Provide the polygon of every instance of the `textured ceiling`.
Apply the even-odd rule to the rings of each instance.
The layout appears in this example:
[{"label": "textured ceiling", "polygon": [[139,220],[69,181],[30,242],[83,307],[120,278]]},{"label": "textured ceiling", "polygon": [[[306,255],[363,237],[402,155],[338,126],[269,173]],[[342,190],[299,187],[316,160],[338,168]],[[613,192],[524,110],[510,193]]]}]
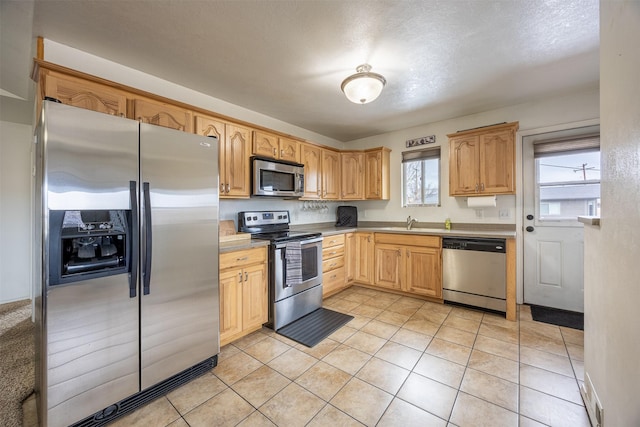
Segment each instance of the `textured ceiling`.
[{"label": "textured ceiling", "polygon": [[[234,1],[158,0],[35,0],[32,33],[111,60],[341,141],[346,141],[443,119],[464,115],[560,93],[566,93],[596,86],[599,78],[598,0],[450,0],[446,1],[304,0],[238,0]],[[349,103],[340,91],[341,80],[354,72],[357,65],[367,62],[389,82],[380,97],[371,104],[359,105]]]}]

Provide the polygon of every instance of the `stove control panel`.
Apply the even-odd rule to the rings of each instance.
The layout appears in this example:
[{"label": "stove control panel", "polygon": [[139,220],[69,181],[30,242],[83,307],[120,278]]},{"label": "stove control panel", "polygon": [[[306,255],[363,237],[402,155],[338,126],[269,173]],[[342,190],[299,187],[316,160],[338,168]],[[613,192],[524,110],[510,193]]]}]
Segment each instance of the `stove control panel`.
[{"label": "stove control panel", "polygon": [[247,227],[253,227],[266,225],[283,224],[289,224],[289,211],[253,211],[251,212],[241,212],[238,214],[241,224]]}]

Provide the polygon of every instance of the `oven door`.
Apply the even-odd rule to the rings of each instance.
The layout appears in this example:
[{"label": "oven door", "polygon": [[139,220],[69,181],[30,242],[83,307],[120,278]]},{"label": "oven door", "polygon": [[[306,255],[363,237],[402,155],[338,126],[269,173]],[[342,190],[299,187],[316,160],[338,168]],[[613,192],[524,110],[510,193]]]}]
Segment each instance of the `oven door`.
[{"label": "oven door", "polygon": [[294,284],[287,282],[287,242],[280,242],[274,245],[273,262],[273,292],[274,297],[273,302],[276,302],[318,285],[321,285],[322,279],[322,237],[316,237],[309,239],[300,241],[300,251],[302,280]]}]

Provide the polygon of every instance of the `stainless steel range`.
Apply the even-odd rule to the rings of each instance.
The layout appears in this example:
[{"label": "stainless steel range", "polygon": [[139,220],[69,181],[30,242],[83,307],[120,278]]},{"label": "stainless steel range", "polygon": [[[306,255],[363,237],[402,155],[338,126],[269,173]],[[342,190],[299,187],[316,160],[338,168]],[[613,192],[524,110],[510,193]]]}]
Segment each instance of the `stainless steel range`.
[{"label": "stainless steel range", "polygon": [[289,211],[254,211],[238,213],[238,231],[251,233],[253,239],[270,240],[269,259],[269,321],[267,326],[277,330],[314,311],[322,306],[322,238],[320,233],[298,232],[291,231],[289,227],[290,220]]}]

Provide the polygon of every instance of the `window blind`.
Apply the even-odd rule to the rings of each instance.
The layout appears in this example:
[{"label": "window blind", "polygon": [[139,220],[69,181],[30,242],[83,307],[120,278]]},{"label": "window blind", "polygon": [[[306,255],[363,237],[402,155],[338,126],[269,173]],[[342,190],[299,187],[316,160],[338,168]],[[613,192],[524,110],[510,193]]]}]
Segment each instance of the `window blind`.
[{"label": "window blind", "polygon": [[591,135],[586,135],[578,137],[541,141],[534,144],[534,157],[538,158],[571,152],[574,153],[578,152],[597,151],[600,149],[600,139],[599,134],[595,134]]},{"label": "window blind", "polygon": [[433,159],[440,159],[440,146],[410,151],[402,152],[402,163],[413,161]]}]

